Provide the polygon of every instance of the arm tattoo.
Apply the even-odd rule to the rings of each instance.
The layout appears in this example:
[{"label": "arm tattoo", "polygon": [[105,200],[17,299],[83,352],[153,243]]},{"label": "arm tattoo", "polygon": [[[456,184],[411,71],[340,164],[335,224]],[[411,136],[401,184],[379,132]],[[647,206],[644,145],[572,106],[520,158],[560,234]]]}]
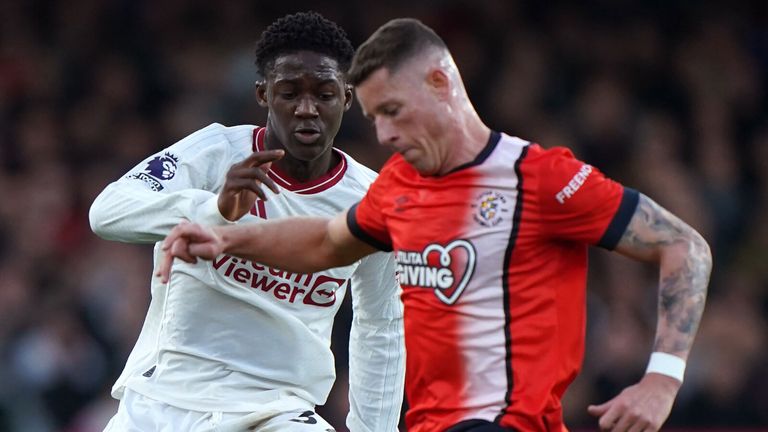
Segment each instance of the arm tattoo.
[{"label": "arm tattoo", "polygon": [[648,260],[659,260],[661,267],[658,310],[659,316],[654,350],[687,357],[702,315],[712,263],[710,251],[706,242],[696,231],[647,197],[641,195],[637,208],[617,248],[620,253],[636,258]]}]

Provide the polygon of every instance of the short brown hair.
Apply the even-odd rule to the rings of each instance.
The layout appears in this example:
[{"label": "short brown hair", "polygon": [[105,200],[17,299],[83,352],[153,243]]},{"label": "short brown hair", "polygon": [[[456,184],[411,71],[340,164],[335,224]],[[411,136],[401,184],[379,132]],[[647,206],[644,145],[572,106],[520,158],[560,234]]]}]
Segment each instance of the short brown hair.
[{"label": "short brown hair", "polygon": [[424,51],[425,48],[432,47],[447,48],[444,42],[433,30],[415,18],[398,18],[388,22],[375,31],[358,49],[353,57],[352,64],[348,74],[348,82],[353,85],[358,85],[367,79],[372,73],[381,68],[386,68],[391,71],[395,70],[407,60]]}]

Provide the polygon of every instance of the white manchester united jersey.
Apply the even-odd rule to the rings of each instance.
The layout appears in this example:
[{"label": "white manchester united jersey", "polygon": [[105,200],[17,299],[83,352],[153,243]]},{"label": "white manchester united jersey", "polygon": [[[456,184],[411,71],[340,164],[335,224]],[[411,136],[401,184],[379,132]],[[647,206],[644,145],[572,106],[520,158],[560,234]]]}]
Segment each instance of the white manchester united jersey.
[{"label": "white manchester united jersey", "polygon": [[[396,431],[402,397],[404,354],[402,335],[402,310],[392,254],[377,253],[349,266],[308,274],[295,274],[225,255],[211,262],[187,264],[177,260],[168,285],[152,278],[152,298],[142,331],[122,374],[113,387],[113,396],[120,398],[124,388],[187,410],[236,412],[257,410],[259,405],[285,396],[298,396],[313,404],[324,404],[335,379],[334,359],[329,346],[333,319],[347,291],[351,286],[354,316],[350,346],[350,414],[347,423],[353,431]],[[245,159],[251,152],[262,150],[265,129],[248,125],[232,127],[211,124],[142,162],[121,179],[109,185],[94,202],[90,214],[92,229],[103,238],[128,242],[155,242],[155,265],[161,261],[159,242],[182,219],[211,224],[229,224],[218,212],[217,198],[230,166]],[[268,201],[260,201],[237,223],[258,223],[262,220],[295,215],[332,216],[358,202],[377,174],[336,149],[342,161],[325,176],[310,183],[298,183],[274,168],[268,173],[281,188],[281,194],[271,194]]]}]

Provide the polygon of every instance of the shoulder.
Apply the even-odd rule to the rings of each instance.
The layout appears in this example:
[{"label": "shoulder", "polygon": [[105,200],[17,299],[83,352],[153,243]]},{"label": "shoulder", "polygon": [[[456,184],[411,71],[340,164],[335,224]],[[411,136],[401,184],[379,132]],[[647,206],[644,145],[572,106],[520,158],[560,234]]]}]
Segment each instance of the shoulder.
[{"label": "shoulder", "polygon": [[555,166],[570,161],[578,161],[571,150],[565,147],[556,146],[558,147],[544,148],[536,143],[531,143],[526,150],[526,161],[530,163],[535,163],[543,165]]},{"label": "shoulder", "polygon": [[597,168],[575,157],[571,150],[563,147],[555,147],[548,149],[543,149],[539,147],[533,152],[530,162],[532,168],[529,172],[533,174],[534,185],[538,185],[538,191],[550,208],[560,211],[565,211],[571,209],[596,208],[602,204],[609,203],[617,196],[621,197],[622,185],[608,178]]},{"label": "shoulder", "polygon": [[517,146],[524,145],[520,150],[519,163],[519,177],[525,189],[529,191],[537,190],[541,193],[548,193],[553,191],[558,191],[573,181],[583,183],[595,169],[590,165],[576,158],[570,149],[560,146],[545,148],[536,143],[509,137],[506,144],[513,144]]},{"label": "shoulder", "polygon": [[210,149],[216,147],[224,147],[240,149],[246,149],[250,151],[252,147],[254,131],[259,127],[252,125],[224,126],[218,123],[213,123],[188,135],[177,142],[175,146],[185,149],[194,149],[201,150]]},{"label": "shoulder", "polygon": [[210,126],[216,125],[219,133],[231,143],[246,143],[251,149],[253,146],[255,133],[262,128],[254,125],[242,125],[230,126],[228,127],[215,123]]},{"label": "shoulder", "polygon": [[584,162],[576,158],[571,150],[565,147],[558,147],[544,148],[535,143],[530,143],[524,150],[521,163],[521,170],[528,176],[534,175],[543,179],[549,178],[554,176],[556,178],[560,175],[572,175],[580,170],[585,166],[589,166]]}]

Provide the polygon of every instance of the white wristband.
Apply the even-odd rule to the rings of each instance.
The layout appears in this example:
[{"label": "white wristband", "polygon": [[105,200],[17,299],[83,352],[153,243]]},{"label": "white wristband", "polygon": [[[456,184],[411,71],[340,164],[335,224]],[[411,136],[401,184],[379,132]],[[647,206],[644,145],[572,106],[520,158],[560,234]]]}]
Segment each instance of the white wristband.
[{"label": "white wristband", "polygon": [[684,373],[686,365],[686,362],[682,359],[676,356],[662,352],[653,352],[650,357],[650,360],[645,373],[657,373],[671,377],[683,382]]}]

